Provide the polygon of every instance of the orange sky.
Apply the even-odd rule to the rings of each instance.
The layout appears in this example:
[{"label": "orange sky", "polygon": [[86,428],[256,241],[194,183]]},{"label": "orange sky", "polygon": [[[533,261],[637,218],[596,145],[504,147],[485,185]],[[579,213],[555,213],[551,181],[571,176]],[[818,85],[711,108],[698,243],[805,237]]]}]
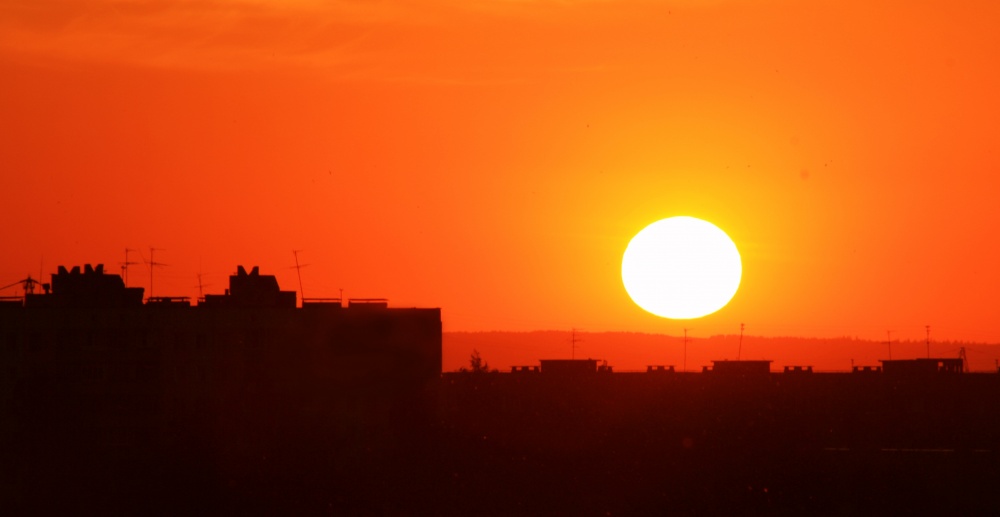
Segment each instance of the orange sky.
[{"label": "orange sky", "polygon": [[[4,220],[0,286],[61,264],[103,263],[116,271],[126,248],[158,247],[155,294],[197,296],[199,271],[209,292],[221,292],[236,264],[259,265],[289,289],[297,288],[292,249],[303,250],[305,296],[387,297],[394,306],[442,306],[445,330],[587,329],[706,335],[738,332],[741,321],[755,335],[840,336],[922,339],[928,323],[934,338],[1000,342],[996,297],[1000,287],[1000,178],[1000,66],[1000,5],[995,2],[599,1],[206,1],[14,0],[0,4],[0,216]],[[658,319],[632,304],[621,285],[619,262],[630,237],[655,219],[687,214],[711,221],[730,234],[744,257],[744,282],[730,305],[712,316],[688,322]],[[148,268],[133,266],[129,285],[149,286]]]}]

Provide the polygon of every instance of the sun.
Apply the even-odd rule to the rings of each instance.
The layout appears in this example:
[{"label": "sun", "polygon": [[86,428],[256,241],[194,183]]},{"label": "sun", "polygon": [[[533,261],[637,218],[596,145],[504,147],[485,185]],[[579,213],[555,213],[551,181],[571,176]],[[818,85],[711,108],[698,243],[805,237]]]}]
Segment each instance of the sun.
[{"label": "sun", "polygon": [[726,233],[711,223],[694,217],[678,216],[657,221],[646,227],[633,237],[626,248],[622,261],[622,279],[627,293],[639,307],[658,316],[674,319],[688,319],[701,317],[718,311],[730,301],[738,289],[742,274],[741,258],[736,246]]}]

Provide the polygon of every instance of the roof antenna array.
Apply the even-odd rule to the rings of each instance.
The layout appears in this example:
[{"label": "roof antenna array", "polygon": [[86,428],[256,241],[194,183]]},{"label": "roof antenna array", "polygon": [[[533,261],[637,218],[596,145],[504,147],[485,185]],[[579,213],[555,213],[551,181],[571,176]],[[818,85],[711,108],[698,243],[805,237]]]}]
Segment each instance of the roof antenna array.
[{"label": "roof antenna array", "polygon": [[295,258],[295,268],[297,272],[299,287],[300,288],[299,293],[300,298],[303,302],[305,298],[304,295],[303,286],[301,276],[301,268],[309,265],[305,264],[300,265],[298,258],[298,254],[303,250],[293,250],[293,254]]},{"label": "roof antenna array", "polygon": [[167,264],[155,262],[154,257],[154,251],[166,251],[158,248],[150,247],[150,259],[148,263],[150,270],[150,286],[149,295],[147,301],[153,299],[153,274],[155,266],[166,266]]},{"label": "roof antenna array", "polygon": [[128,266],[133,265],[139,264],[137,262],[133,262],[129,260],[129,256],[130,252],[137,251],[129,248],[125,248],[125,261],[120,264],[121,265],[122,277],[125,287],[128,287]]},{"label": "roof antenna array", "polygon": [[[26,295],[33,294],[34,290],[36,284],[40,284],[40,282],[34,279],[29,275],[24,279],[20,280],[5,286],[0,287],[0,291],[13,287],[20,285],[22,285]],[[43,283],[43,288],[45,285]]]},{"label": "roof antenna array", "polygon": [[199,272],[197,275],[198,284],[199,296],[199,300],[202,300],[204,298],[203,287],[202,277],[202,273]]}]

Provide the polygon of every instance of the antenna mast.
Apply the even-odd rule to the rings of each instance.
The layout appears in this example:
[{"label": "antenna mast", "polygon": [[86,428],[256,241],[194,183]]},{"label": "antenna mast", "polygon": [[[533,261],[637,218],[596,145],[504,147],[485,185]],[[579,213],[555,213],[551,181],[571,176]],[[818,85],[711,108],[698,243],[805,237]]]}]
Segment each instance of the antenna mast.
[{"label": "antenna mast", "polygon": [[[33,279],[29,274],[26,278],[5,286],[0,287],[0,290],[2,290],[20,285],[24,287],[25,295],[33,294],[35,284],[40,283],[40,282]],[[15,293],[16,296],[16,290]]]},{"label": "antenna mast", "polygon": [[131,262],[129,259],[129,253],[137,250],[125,248],[125,261],[121,265],[122,276],[125,287],[128,287],[128,266],[138,264],[135,262]]},{"label": "antenna mast", "polygon": [[888,359],[892,361],[891,348],[891,330],[887,330],[887,339],[888,355]]},{"label": "antenna mast", "polygon": [[927,358],[931,358],[930,349],[930,341],[929,337],[930,331],[930,325],[926,325],[925,327],[926,331],[926,340],[927,354]]},{"label": "antenna mast", "polygon": [[740,328],[740,337],[739,342],[738,355],[737,360],[739,361],[741,357],[741,353],[742,343],[745,324],[741,323]]},{"label": "antenna mast", "polygon": [[582,339],[578,339],[576,336],[577,329],[573,327],[571,337],[571,359],[575,359],[575,351],[577,347],[577,343],[582,341]]},{"label": "antenna mast", "polygon": [[154,276],[153,273],[156,266],[165,266],[168,264],[159,263],[155,262],[154,257],[154,251],[165,251],[162,249],[150,247],[150,259],[149,263],[150,271],[150,288],[149,295],[146,300],[149,300],[153,298],[153,280]]},{"label": "antenna mast", "polygon": [[300,297],[304,302],[304,293],[302,284],[301,273],[301,268],[306,266],[304,265],[300,265],[298,259],[298,253],[302,250],[293,250],[293,254],[295,258],[295,268],[297,272],[298,279],[300,290]]}]

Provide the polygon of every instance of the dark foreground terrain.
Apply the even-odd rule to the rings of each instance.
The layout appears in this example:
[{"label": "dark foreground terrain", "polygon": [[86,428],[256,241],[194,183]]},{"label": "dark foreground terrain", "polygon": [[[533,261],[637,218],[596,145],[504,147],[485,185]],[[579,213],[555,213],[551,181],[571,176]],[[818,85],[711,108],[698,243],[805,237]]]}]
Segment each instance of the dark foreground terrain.
[{"label": "dark foreground terrain", "polygon": [[204,393],[174,393],[136,379],[93,393],[55,379],[38,379],[16,386],[4,402],[0,454],[0,501],[4,514],[165,514],[498,515],[754,515],[853,515],[918,514],[991,515],[1000,510],[1000,375],[954,374],[911,379],[859,374],[779,374],[735,378],[709,374],[599,374],[577,378],[553,378],[544,374],[463,374],[445,374],[438,384],[407,392],[370,382],[342,384],[326,390],[293,381],[226,386]]}]

